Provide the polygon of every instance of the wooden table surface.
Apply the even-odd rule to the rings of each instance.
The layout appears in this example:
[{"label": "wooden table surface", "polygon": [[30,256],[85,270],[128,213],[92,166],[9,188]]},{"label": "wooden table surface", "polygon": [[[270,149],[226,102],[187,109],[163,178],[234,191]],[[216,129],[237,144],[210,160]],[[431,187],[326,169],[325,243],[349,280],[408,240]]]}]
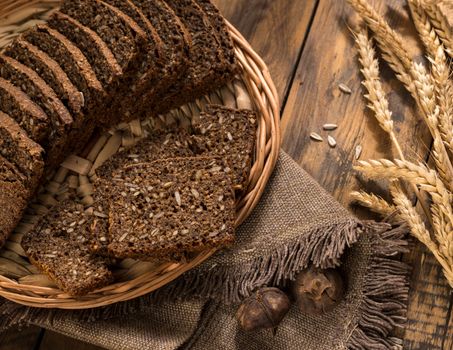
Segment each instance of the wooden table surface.
[{"label": "wooden table surface", "polygon": [[[368,184],[358,179],[352,168],[356,146],[361,145],[363,149],[361,159],[392,157],[391,142],[378,127],[365,107],[353,39],[348,27],[356,22],[351,10],[344,0],[214,0],[226,17],[239,29],[268,64],[281,98],[283,148],[343,204],[362,217],[371,217],[366,212],[350,206],[349,191],[366,186],[376,191],[384,191],[379,183]],[[413,266],[407,323],[405,329],[395,330],[398,335],[404,338],[404,349],[453,349],[453,294],[442,277],[441,270],[430,253],[417,243],[411,253],[402,258]],[[414,116],[413,102],[387,68],[382,66],[389,98],[400,140],[406,154],[413,159],[427,159],[430,140],[423,122]],[[92,350],[99,348],[47,331],[32,327],[21,331],[14,329],[0,336],[0,350],[38,349],[43,350],[63,349]],[[405,0],[373,0],[374,4],[387,18],[395,29],[404,35],[413,48],[412,54],[420,56],[420,45],[414,35],[415,31],[409,19]],[[310,142],[309,134],[314,131],[323,134],[321,127],[326,122],[335,123],[340,126],[333,134],[338,144],[334,150],[325,143]],[[343,94],[338,88],[339,83],[346,83],[354,92],[350,95]]]}]

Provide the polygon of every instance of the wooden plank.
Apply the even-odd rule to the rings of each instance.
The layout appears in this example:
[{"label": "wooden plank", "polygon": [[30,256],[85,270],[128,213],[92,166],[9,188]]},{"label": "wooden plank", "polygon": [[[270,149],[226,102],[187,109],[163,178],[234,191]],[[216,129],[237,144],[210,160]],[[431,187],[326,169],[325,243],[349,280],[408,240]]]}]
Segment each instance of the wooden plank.
[{"label": "wooden plank", "polygon": [[40,336],[41,329],[37,327],[32,326],[21,330],[14,328],[0,334],[0,350],[33,350]]},{"label": "wooden plank", "polygon": [[51,331],[46,331],[42,340],[39,350],[54,350],[58,349],[73,350],[101,350],[105,348],[103,348],[79,341]]},{"label": "wooden plank", "polygon": [[[392,157],[390,141],[371,118],[370,112],[365,109],[355,49],[347,25],[353,26],[355,21],[349,6],[343,1],[336,2],[321,0],[296,73],[296,77],[289,94],[282,121],[284,140],[283,148],[343,204],[348,206],[350,191],[365,187],[372,191],[383,192],[386,186],[383,182],[366,183],[357,178],[352,168],[356,146],[361,145],[363,149],[361,159]],[[412,291],[409,307],[405,349],[439,349],[446,336],[448,324],[446,318],[450,304],[446,283],[440,276],[440,268],[426,254],[424,264],[420,265],[423,252],[418,244],[412,253],[405,259],[416,266],[412,275]],[[415,160],[426,159],[430,139],[423,122],[415,117],[412,100],[384,65],[383,74],[386,81],[384,85],[388,95],[400,141],[408,158]],[[375,0],[374,4],[379,11],[385,14],[395,29],[403,34],[414,51],[410,53],[420,59],[421,53],[414,29],[409,19],[403,2],[394,0]],[[332,150],[326,142],[318,143],[310,140],[309,135],[313,130],[326,137],[327,133],[321,130],[324,123],[335,123],[340,126],[333,134],[339,146]],[[345,83],[353,89],[352,95],[343,94],[337,87],[341,83]],[[431,317],[421,317],[428,309]]]},{"label": "wooden plank", "polygon": [[268,65],[281,100],[286,95],[302,44],[304,40],[317,0],[296,1],[292,0],[213,0],[227,19],[236,26]]}]

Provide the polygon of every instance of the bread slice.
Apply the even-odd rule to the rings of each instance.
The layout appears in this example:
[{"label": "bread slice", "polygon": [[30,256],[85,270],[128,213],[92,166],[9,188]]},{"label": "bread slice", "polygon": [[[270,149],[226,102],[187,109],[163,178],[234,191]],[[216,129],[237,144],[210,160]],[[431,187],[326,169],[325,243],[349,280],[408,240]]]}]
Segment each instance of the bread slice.
[{"label": "bread slice", "polygon": [[134,113],[137,96],[141,96],[146,92],[151,99],[161,88],[162,80],[166,78],[163,75],[163,68],[165,64],[163,53],[163,43],[155,28],[141,10],[129,0],[103,0],[107,3],[117,8],[128,16],[140,26],[147,36],[147,43],[143,57],[143,61],[135,75],[131,75],[130,80],[125,83],[128,87],[125,96],[119,99],[112,105],[111,110],[120,115],[122,122],[128,122],[138,116]]},{"label": "bread slice", "polygon": [[113,173],[120,174],[130,165],[140,163],[149,163],[159,159],[194,156],[192,149],[190,135],[184,130],[179,130],[167,133],[163,132],[157,132],[142,140],[138,144],[131,148],[122,151],[116,154],[99,168],[95,170],[97,177],[109,180],[113,175]]},{"label": "bread slice", "polygon": [[160,91],[156,94],[152,91],[144,94],[140,102],[137,103],[137,107],[141,112],[145,112],[150,109],[154,111],[156,102],[162,100],[167,93],[168,88],[181,78],[187,69],[189,60],[189,53],[191,45],[191,37],[186,28],[170,7],[162,0],[131,0],[145,15],[151,23],[156,29],[163,43],[163,55],[165,63],[162,74],[161,82],[157,88]]},{"label": "bread slice", "polygon": [[[54,59],[67,75],[71,81],[83,95],[84,104],[88,110],[94,110],[102,106],[107,96],[105,91],[95,72],[85,56],[79,48],[64,35],[46,25],[39,25],[22,34],[23,38],[43,51],[53,59]],[[63,30],[63,26],[61,26],[60,30]]]},{"label": "bread slice", "polygon": [[36,72],[54,91],[59,99],[69,111],[73,119],[72,127],[70,132],[67,136],[67,141],[68,149],[64,152],[67,154],[75,151],[83,147],[91,135],[86,125],[92,120],[91,112],[85,108],[84,94],[79,91],[56,61],[35,46],[19,37],[12,42],[5,50],[6,55],[15,59]]},{"label": "bread slice", "polygon": [[19,37],[12,42],[5,50],[5,54],[15,59],[36,72],[55,92],[60,100],[63,102],[73,116],[81,113],[84,108],[84,101],[83,94],[76,88],[67,75],[54,59],[44,52],[35,46]]},{"label": "bread slice", "polygon": [[88,229],[83,208],[72,199],[60,203],[39,223],[35,229],[25,235],[22,241],[22,246],[31,262],[37,266],[53,280],[65,292],[73,296],[82,296],[107,285],[113,280],[113,276],[108,267],[106,260],[91,253],[86,245],[83,232]]},{"label": "bread slice", "polygon": [[59,99],[53,90],[36,72],[10,57],[0,54],[0,76],[9,81],[29,96],[32,101],[42,108],[49,118],[52,126],[49,136],[48,143],[45,147],[47,153],[46,162],[51,168],[59,164],[65,158],[66,144],[67,137],[72,127],[73,119],[70,113]]},{"label": "bread slice", "polygon": [[192,140],[197,154],[223,157],[230,165],[232,169],[233,183],[235,189],[246,189],[248,178],[250,173],[254,149],[256,143],[257,121],[257,115],[254,111],[242,109],[238,110],[216,105],[208,105],[205,113],[201,113],[200,118],[193,123],[193,129],[194,133]]},{"label": "bread slice", "polygon": [[21,90],[3,78],[0,78],[0,110],[12,117],[26,132],[32,140],[40,144],[46,144],[51,128],[49,118],[42,109],[38,106]]},{"label": "bread slice", "polygon": [[32,192],[36,189],[43,174],[44,166],[43,155],[44,151],[41,146],[29,138],[23,129],[11,117],[0,111],[0,154],[11,163],[25,176],[26,180],[24,183],[27,188]]},{"label": "bread slice", "polygon": [[225,166],[222,160],[210,157],[201,157],[197,158],[179,158],[160,160],[150,163],[134,164],[125,169],[121,176],[115,175],[112,180],[102,182],[98,184],[109,196],[105,199],[108,204],[109,227],[108,236],[108,251],[111,256],[118,258],[136,258],[150,260],[171,260],[209,248],[217,248],[224,247],[232,243],[234,239],[235,200],[229,175],[225,171]]},{"label": "bread slice", "polygon": [[25,187],[24,182],[26,181],[25,177],[19,172],[17,168],[2,156],[0,154],[0,236],[0,250],[12,232],[19,222],[27,205],[27,202],[30,196],[30,191]]},{"label": "bread slice", "polygon": [[91,29],[98,34],[111,50],[123,71],[124,74],[137,68],[141,62],[145,47],[147,42],[145,32],[131,18],[116,8],[100,0],[69,0],[63,2],[60,11],[78,21],[83,25]]},{"label": "bread slice", "polygon": [[221,78],[220,73],[225,65],[222,55],[222,51],[214,30],[203,10],[196,4],[195,0],[165,0],[178,16],[189,32],[192,38],[192,44],[190,54],[190,62],[187,73],[184,78],[178,81],[167,93],[167,97],[161,102],[157,108],[158,112],[164,112],[181,105],[203,95],[211,90],[217,85],[217,80]]},{"label": "bread slice", "polygon": [[195,0],[197,4],[201,7],[209,19],[211,25],[215,28],[217,37],[221,46],[222,52],[225,62],[224,71],[225,79],[230,80],[238,71],[238,64],[234,49],[233,41],[226,25],[224,17],[221,14],[216,6],[209,0]]}]

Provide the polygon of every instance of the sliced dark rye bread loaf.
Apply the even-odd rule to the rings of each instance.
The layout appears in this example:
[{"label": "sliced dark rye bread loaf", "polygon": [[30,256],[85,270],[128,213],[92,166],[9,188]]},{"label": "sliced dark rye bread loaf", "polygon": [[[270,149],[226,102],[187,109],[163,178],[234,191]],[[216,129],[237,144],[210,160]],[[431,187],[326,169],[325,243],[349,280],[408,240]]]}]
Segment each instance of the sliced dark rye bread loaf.
[{"label": "sliced dark rye bread loaf", "polygon": [[21,90],[3,78],[0,78],[0,110],[12,117],[26,132],[31,139],[40,144],[44,144],[46,143],[51,129],[50,120],[43,110],[37,105]]},{"label": "sliced dark rye bread loaf", "polygon": [[64,159],[66,150],[67,138],[71,130],[73,122],[73,118],[51,87],[34,71],[13,58],[0,54],[0,76],[4,79],[9,81],[29,96],[32,101],[42,108],[49,118],[51,123],[51,128],[47,144],[42,145],[46,150],[46,162],[51,169],[57,165]]},{"label": "sliced dark rye bread loaf", "polygon": [[30,196],[30,192],[24,184],[26,180],[25,176],[20,173],[17,168],[2,156],[0,154],[0,236],[0,249],[1,249],[12,232],[19,222],[27,205]]},{"label": "sliced dark rye bread loaf", "polygon": [[19,37],[12,42],[5,50],[5,54],[17,60],[34,71],[54,90],[58,97],[67,108],[73,119],[73,125],[67,141],[68,147],[68,153],[83,147],[90,135],[87,129],[87,124],[90,120],[89,113],[92,112],[85,108],[84,94],[79,91],[56,61],[44,52],[35,46]]},{"label": "sliced dark rye bread loaf", "polygon": [[123,72],[113,53],[107,45],[96,32],[92,30],[73,18],[67,15],[57,11],[48,19],[48,25],[63,35],[73,43],[85,56],[97,78],[101,82],[104,89],[110,93],[118,87],[119,81],[123,77]]},{"label": "sliced dark rye bread loaf", "polygon": [[238,64],[234,49],[233,41],[226,25],[224,17],[221,14],[216,6],[209,0],[195,0],[196,2],[203,10],[208,17],[212,26],[216,29],[216,33],[223,51],[223,55],[226,62],[224,73],[227,80],[231,79],[238,71]]},{"label": "sliced dark rye bread loaf", "polygon": [[238,110],[216,105],[209,105],[206,109],[192,125],[194,134],[192,137],[192,144],[195,146],[197,154],[223,157],[230,165],[232,169],[233,179],[233,184],[236,189],[245,189],[250,172],[256,140],[257,124],[257,115],[254,111],[243,109]]},{"label": "sliced dark rye bread loaf", "polygon": [[156,29],[162,39],[165,64],[163,68],[161,83],[159,86],[159,91],[156,96],[153,91],[143,95],[141,101],[137,103],[138,112],[146,113],[149,109],[154,109],[156,102],[162,100],[166,94],[168,88],[174,84],[178,80],[182,78],[187,69],[189,62],[189,55],[191,44],[191,36],[179,18],[169,6],[162,0],[131,0],[145,15]]},{"label": "sliced dark rye bread loaf", "polygon": [[84,213],[83,207],[72,199],[60,203],[45,216],[34,230],[24,235],[22,246],[31,262],[37,266],[53,280],[64,291],[73,296],[82,296],[107,285],[113,280],[113,276],[108,267],[106,260],[91,253],[85,243],[83,230],[88,230]]},{"label": "sliced dark rye bread loaf", "polygon": [[222,80],[225,64],[220,44],[213,27],[210,23],[207,16],[194,0],[164,0],[171,7],[181,20],[191,35],[192,41],[190,56],[190,63],[188,69],[187,74],[173,86],[169,90],[166,97],[157,107],[157,112],[164,112],[170,109],[181,105],[203,95],[219,85],[219,80]]},{"label": "sliced dark rye bread loaf", "polygon": [[17,168],[25,177],[24,185],[33,193],[38,186],[44,170],[44,166],[43,155],[44,151],[41,146],[29,138],[25,131],[11,117],[0,111],[0,154]]},{"label": "sliced dark rye bread loaf", "polygon": [[84,108],[84,98],[82,93],[78,90],[58,63],[46,53],[35,46],[19,37],[12,42],[5,50],[4,53],[20,62],[26,66],[34,70],[55,92],[68,109],[73,116],[82,112]]},{"label": "sliced dark rye bread loaf", "polygon": [[86,108],[90,110],[94,110],[102,105],[107,96],[105,91],[95,72],[84,54],[73,42],[59,32],[46,25],[39,25],[21,35],[23,38],[43,51],[56,61],[79,91],[82,92]]},{"label": "sliced dark rye bread loaf", "polygon": [[136,258],[150,260],[171,260],[183,258],[186,254],[201,251],[207,248],[220,248],[231,244],[234,239],[235,199],[229,175],[224,170],[225,166],[222,160],[210,157],[199,157],[197,158],[178,158],[131,165],[121,175],[103,183],[105,193],[109,193],[107,199],[109,220],[108,243],[108,251],[111,256],[118,258]]},{"label": "sliced dark rye bread loaf", "polygon": [[117,103],[112,104],[111,111],[122,116],[122,121],[127,122],[137,117],[134,113],[137,96],[141,96],[146,92],[151,98],[163,87],[164,72],[163,68],[165,64],[163,50],[163,43],[155,28],[139,8],[131,0],[103,0],[107,3],[119,9],[136,22],[147,35],[147,43],[142,63],[139,65],[138,70],[135,75],[131,75],[128,81],[125,82],[129,88],[126,92],[125,96],[116,100]]}]

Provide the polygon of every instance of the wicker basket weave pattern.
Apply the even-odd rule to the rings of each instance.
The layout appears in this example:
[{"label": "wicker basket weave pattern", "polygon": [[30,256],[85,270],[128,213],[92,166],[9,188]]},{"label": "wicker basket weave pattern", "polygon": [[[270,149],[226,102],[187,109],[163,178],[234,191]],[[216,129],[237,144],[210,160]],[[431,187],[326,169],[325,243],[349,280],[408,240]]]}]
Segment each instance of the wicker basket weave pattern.
[{"label": "wicker basket weave pattern", "polygon": [[[121,124],[98,137],[81,156],[71,155],[62,164],[41,190],[36,198],[30,205],[20,224],[5,246],[0,252],[0,296],[25,305],[44,308],[83,309],[98,307],[132,299],[156,290],[202,262],[211,256],[216,250],[208,250],[200,254],[188,263],[166,263],[158,264],[127,259],[119,263],[115,268],[115,282],[82,298],[75,298],[66,294],[29,262],[20,244],[23,234],[31,230],[41,216],[46,214],[53,205],[67,196],[68,189],[76,190],[82,203],[89,208],[93,201],[92,196],[94,189],[91,183],[95,169],[123,147],[130,147],[158,127],[164,127],[176,123],[181,126],[190,125],[192,119],[197,117],[207,104],[214,103],[236,108],[251,108],[259,112],[256,152],[247,190],[245,195],[237,201],[237,226],[245,220],[259,201],[276,162],[280,146],[279,111],[278,95],[265,63],[236,29],[231,24],[227,23],[234,42],[235,52],[241,67],[241,74],[231,83],[221,89],[158,118],[149,119]],[[8,44],[13,38],[37,23],[45,21],[53,10],[60,5],[58,1],[43,0],[45,1],[6,0],[0,2],[0,50]]]}]

